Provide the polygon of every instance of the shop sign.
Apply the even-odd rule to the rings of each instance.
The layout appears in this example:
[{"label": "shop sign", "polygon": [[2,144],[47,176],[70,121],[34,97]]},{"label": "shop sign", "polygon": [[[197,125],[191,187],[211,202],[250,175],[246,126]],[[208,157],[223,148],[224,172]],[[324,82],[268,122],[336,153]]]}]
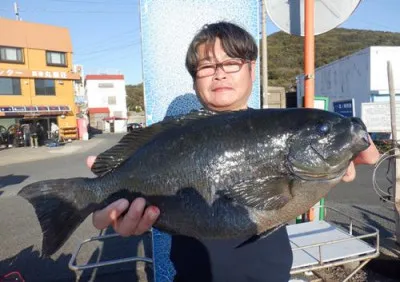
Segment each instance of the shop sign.
[{"label": "shop sign", "polygon": [[80,80],[80,75],[76,73],[72,73],[65,71],[60,71],[38,70],[28,70],[8,69],[4,69],[0,68],[0,77],[21,77],[28,78],[59,79]]},{"label": "shop sign", "polygon": [[32,77],[47,78],[63,79],[67,79],[67,77],[68,77],[66,72],[52,71],[31,71],[31,75]]},{"label": "shop sign", "polygon": [[35,112],[66,112],[70,111],[70,110],[69,106],[2,106],[4,107],[0,107],[0,112],[5,113]]}]

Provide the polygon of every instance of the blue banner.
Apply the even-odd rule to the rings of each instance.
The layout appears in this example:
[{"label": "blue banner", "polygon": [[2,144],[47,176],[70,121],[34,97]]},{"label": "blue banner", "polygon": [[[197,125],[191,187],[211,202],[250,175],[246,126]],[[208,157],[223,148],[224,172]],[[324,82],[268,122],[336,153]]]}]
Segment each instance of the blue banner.
[{"label": "blue banner", "polygon": [[[193,89],[193,81],[185,67],[185,58],[188,46],[194,36],[204,24],[211,23],[223,20],[230,21],[241,26],[252,34],[258,45],[260,36],[259,25],[259,0],[253,0],[249,1],[237,0],[140,0],[142,54],[144,97],[147,125],[163,120],[167,116],[188,113],[193,109],[197,109],[201,107]],[[173,281],[176,272],[170,258],[171,237],[153,228],[153,254],[155,278],[155,282],[164,282]],[[260,108],[260,97],[259,60],[257,60],[256,78],[249,101],[249,106],[253,108]]]}]

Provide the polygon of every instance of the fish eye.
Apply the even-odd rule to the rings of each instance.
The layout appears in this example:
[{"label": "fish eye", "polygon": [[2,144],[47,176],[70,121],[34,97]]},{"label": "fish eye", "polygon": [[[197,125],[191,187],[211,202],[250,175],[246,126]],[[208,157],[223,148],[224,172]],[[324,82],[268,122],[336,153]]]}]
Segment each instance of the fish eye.
[{"label": "fish eye", "polygon": [[321,123],[317,125],[317,131],[320,133],[325,135],[329,133],[330,131],[330,125],[327,123]]}]

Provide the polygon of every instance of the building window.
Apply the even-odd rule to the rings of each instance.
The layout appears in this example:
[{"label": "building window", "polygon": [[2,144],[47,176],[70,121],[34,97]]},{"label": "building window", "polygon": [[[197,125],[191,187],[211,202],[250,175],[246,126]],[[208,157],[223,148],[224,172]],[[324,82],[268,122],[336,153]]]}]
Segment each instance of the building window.
[{"label": "building window", "polygon": [[47,95],[52,96],[50,95],[55,95],[55,80],[47,79],[35,79],[35,94],[38,95]]},{"label": "building window", "polygon": [[21,87],[20,78],[0,78],[0,95],[21,95]]},{"label": "building window", "polygon": [[46,59],[47,65],[62,66],[67,66],[66,59],[66,53],[62,52],[46,51]]},{"label": "building window", "polygon": [[22,48],[8,47],[1,47],[0,45],[0,60],[1,62],[18,63],[24,63]]},{"label": "building window", "polygon": [[108,99],[108,105],[116,105],[116,96],[109,96]]},{"label": "building window", "polygon": [[112,83],[99,83],[98,86],[100,88],[113,88],[114,86],[114,84]]}]

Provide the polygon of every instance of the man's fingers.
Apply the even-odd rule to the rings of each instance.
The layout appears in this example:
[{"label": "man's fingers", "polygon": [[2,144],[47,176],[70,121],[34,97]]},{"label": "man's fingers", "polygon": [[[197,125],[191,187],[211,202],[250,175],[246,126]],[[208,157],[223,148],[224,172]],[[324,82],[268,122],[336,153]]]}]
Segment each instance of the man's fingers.
[{"label": "man's fingers", "polygon": [[354,180],[356,175],[355,167],[353,162],[351,162],[347,170],[345,175],[343,176],[342,181],[346,182],[350,182]]},{"label": "man's fingers", "polygon": [[92,167],[96,159],[96,156],[89,156],[86,161],[87,166],[90,168]]},{"label": "man's fingers", "polygon": [[93,225],[98,229],[103,229],[107,227],[112,224],[116,224],[119,217],[128,207],[129,206],[129,202],[125,199],[120,199],[107,206],[107,207],[101,210],[94,212],[92,219],[93,221]]},{"label": "man's fingers", "polygon": [[157,207],[151,206],[147,208],[144,214],[136,228],[135,232],[133,233],[136,235],[140,235],[149,230],[155,222],[157,219],[160,213],[159,209]]},{"label": "man's fingers", "polygon": [[141,219],[145,208],[146,202],[143,198],[136,198],[132,203],[128,211],[124,216],[122,220],[118,221],[116,225],[114,227],[115,231],[121,235],[122,236],[129,236],[134,234],[137,226],[139,223],[140,219]]}]

